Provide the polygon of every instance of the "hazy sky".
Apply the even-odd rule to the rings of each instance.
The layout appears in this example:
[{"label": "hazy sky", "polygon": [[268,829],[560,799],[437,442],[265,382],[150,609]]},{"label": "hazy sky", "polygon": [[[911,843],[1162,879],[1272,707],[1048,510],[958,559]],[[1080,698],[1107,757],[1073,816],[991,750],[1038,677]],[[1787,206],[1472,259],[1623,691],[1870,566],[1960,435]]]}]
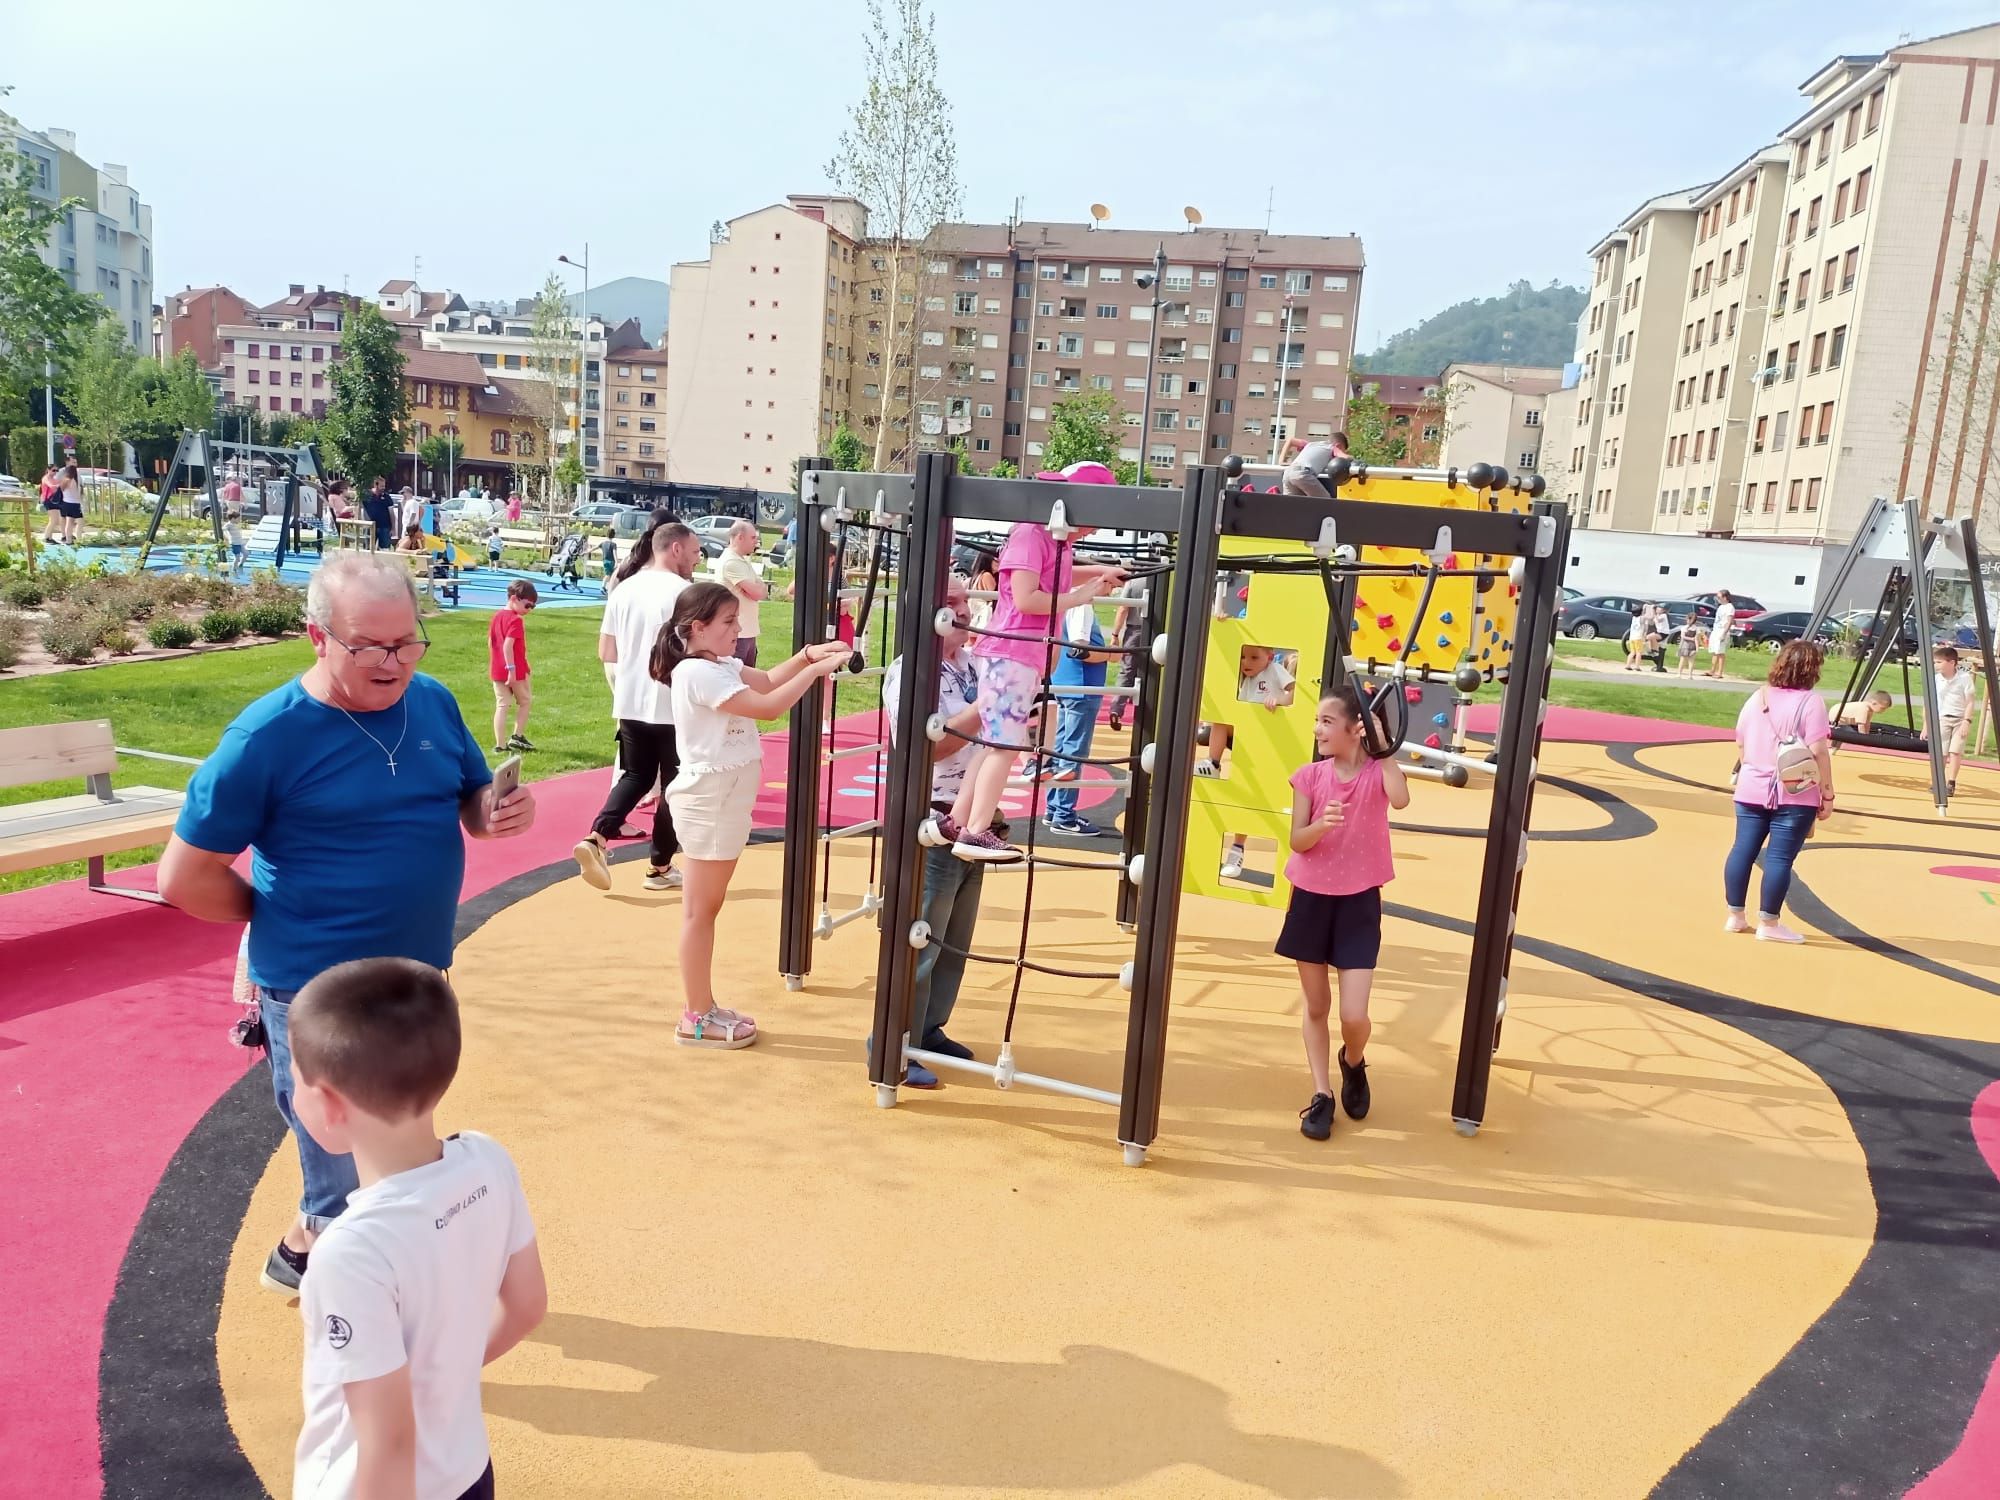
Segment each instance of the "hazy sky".
[{"label": "hazy sky", "polygon": [[[294,280],[371,291],[421,258],[421,282],[485,298],[532,293],[558,254],[590,248],[593,281],[667,274],[673,260],[703,257],[710,223],[826,184],[825,167],[862,80],[862,0],[749,0],[745,3],[350,0],[328,7],[287,0],[18,0],[0,22],[0,83],[16,85],[9,107],[31,127],[71,127],[87,160],[123,162],[153,210],[159,291],[218,281],[265,301]],[[1174,227],[1193,203],[1211,225],[1262,226],[1273,187],[1278,231],[1361,234],[1369,260],[1357,340],[1362,348],[1442,307],[1520,279],[1581,281],[1587,246],[1648,195],[1719,176],[1803,110],[1796,86],[1831,57],[2000,18],[1997,0],[1905,0],[1893,9],[1852,0],[1629,0],[1417,0],[1279,5],[1181,0],[943,0],[937,7],[943,85],[955,109],[967,218],[1000,220],[1020,198],[1025,217],[1080,220],[1101,200],[1119,227]]]}]

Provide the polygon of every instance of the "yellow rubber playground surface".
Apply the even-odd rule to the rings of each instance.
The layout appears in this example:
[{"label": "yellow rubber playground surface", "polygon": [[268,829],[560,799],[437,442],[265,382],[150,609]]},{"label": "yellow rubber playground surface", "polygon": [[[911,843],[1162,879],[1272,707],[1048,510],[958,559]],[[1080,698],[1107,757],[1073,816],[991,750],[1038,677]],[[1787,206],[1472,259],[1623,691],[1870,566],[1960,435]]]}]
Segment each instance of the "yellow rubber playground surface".
[{"label": "yellow rubber playground surface", "polygon": [[[553,1300],[546,1326],[488,1373],[486,1401],[501,1491],[511,1496],[1622,1496],[1723,1493],[1900,1494],[1953,1451],[1978,1398],[2000,1311],[1959,1301],[1995,1263],[1942,1221],[1996,1212],[1965,1122],[2000,1046],[2000,885],[1934,870],[2000,867],[2000,777],[1968,771],[1948,823],[1930,817],[1917,773],[1886,757],[1840,756],[1841,810],[1799,860],[1801,949],[1722,934],[1718,872],[1731,835],[1726,744],[1547,745],[1507,1016],[1484,1130],[1461,1140],[1447,1119],[1478,861],[1485,797],[1421,783],[1395,842],[1399,873],[1375,992],[1374,1113],[1316,1145],[1296,1130],[1308,1092],[1290,967],[1269,953],[1280,914],[1199,897],[1184,906],[1162,1132],[1143,1170],[1120,1165],[1111,1113],[1088,1103],[963,1080],[877,1110],[863,1059],[877,939],[861,922],[820,943],[806,992],[787,995],[775,971],[779,848],[753,848],[723,916],[724,1001],[757,1014],[765,1038],[741,1054],[674,1048],[676,895],[641,893],[637,866],[620,866],[609,898],[557,867],[490,916],[458,949],[467,1054],[440,1123],[490,1131],[514,1153],[537,1215]],[[298,1310],[258,1289],[257,1271],[298,1190],[293,1149],[281,1141],[249,1205],[226,1278],[216,1344],[228,1422],[269,1492],[287,1494],[298,1418]],[[1020,1067],[1116,1090],[1126,1022],[1117,986],[1034,978],[1015,1032]],[[1109,919],[1108,874],[1039,874],[1032,944],[1052,961],[1117,965],[1131,945]],[[974,966],[950,1030],[990,1060],[1000,1035],[1008,971]],[[979,947],[1011,948],[1021,876],[988,873]],[[835,867],[835,889],[861,886],[859,850]],[[1888,1299],[1903,1328],[1862,1344]]]}]

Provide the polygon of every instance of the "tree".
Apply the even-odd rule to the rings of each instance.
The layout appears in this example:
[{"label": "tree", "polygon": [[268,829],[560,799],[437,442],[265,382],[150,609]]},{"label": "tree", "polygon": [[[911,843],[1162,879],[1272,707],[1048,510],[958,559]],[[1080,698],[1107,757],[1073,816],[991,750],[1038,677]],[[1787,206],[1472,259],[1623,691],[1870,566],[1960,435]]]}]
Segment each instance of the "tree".
[{"label": "tree", "polygon": [[1346,427],[1349,454],[1358,462],[1373,466],[1391,466],[1401,463],[1407,452],[1407,439],[1393,430],[1387,406],[1372,389],[1365,389],[1363,393],[1350,399],[1347,406]]},{"label": "tree", "polygon": [[530,316],[531,357],[537,377],[519,385],[542,445],[544,508],[553,514],[563,490],[572,490],[582,482],[580,457],[575,478],[566,482],[558,475],[563,451],[557,436],[570,428],[570,383],[574,378],[576,350],[563,282],[551,272],[535,299]]},{"label": "tree", "polygon": [[1926,355],[1921,399],[1914,412],[1907,402],[1898,404],[1896,414],[1904,426],[1904,472],[1894,494],[1921,493],[1926,516],[1975,517],[1982,554],[2000,549],[2000,462],[1990,459],[2000,413],[2000,328],[1988,322],[1995,302],[2000,296],[2000,264],[1989,241],[1962,214],[1958,219],[1968,238],[1965,258],[1955,276],[1954,316],[1941,320]]},{"label": "tree", "polygon": [[843,422],[837,425],[827,448],[827,454],[836,469],[847,471],[859,471],[867,461],[869,456],[867,448],[859,436]]},{"label": "tree", "polygon": [[1020,476],[1018,468],[1011,460],[1003,458],[996,461],[987,472],[989,477],[1002,478],[1012,478]]},{"label": "tree", "polygon": [[910,373],[903,399],[914,407],[919,323],[923,309],[918,274],[928,257],[927,242],[938,225],[959,213],[960,194],[951,106],[939,87],[933,16],[916,0],[886,0],[869,0],[865,44],[867,80],[863,96],[852,109],[850,128],[842,132],[826,173],[837,185],[869,206],[884,254],[885,300],[881,303],[878,394],[875,427],[874,470],[885,473],[890,467],[893,425],[891,409],[900,371]]},{"label": "tree", "polygon": [[1378,350],[1354,357],[1356,374],[1435,375],[1451,362],[1502,363],[1539,367],[1559,367],[1574,357],[1577,321],[1587,301],[1584,290],[1555,281],[1541,290],[1524,281],[1514,283],[1503,297],[1463,301],[1388,339]]},{"label": "tree", "polygon": [[1055,403],[1051,410],[1041,462],[1046,469],[1061,469],[1080,461],[1095,461],[1114,467],[1119,460],[1117,431],[1125,415],[1110,392],[1090,391]]},{"label": "tree", "polygon": [[[42,384],[44,355],[49,344],[57,364],[65,363],[81,339],[87,336],[102,310],[96,300],[73,290],[62,272],[42,259],[57,227],[72,209],[88,206],[78,197],[51,202],[35,197],[36,164],[23,153],[9,164],[0,159],[0,414],[8,417],[7,426],[25,425],[31,400]],[[17,120],[0,109],[0,140],[6,140],[10,154]],[[56,415],[45,412],[44,419],[53,423]],[[12,90],[0,86],[0,98]]]},{"label": "tree", "polygon": [[214,423],[216,412],[215,395],[192,349],[183,348],[164,368],[164,378],[151,398],[151,407],[157,421],[176,436],[186,430],[205,431]]},{"label": "tree", "polygon": [[103,455],[103,467],[115,473],[123,473],[123,441],[144,415],[147,406],[140,378],[140,361],[121,327],[108,313],[97,323],[74,356],[68,375],[64,398],[76,417],[83,451]]},{"label": "tree", "polygon": [[423,466],[430,471],[434,481],[441,476],[448,476],[464,459],[464,444],[456,434],[438,433],[426,438],[418,447],[418,456]]},{"label": "tree", "polygon": [[401,430],[410,410],[402,376],[406,362],[397,331],[372,303],[356,302],[350,306],[343,335],[346,356],[330,370],[332,395],[322,427],[333,468],[364,490],[376,477],[389,478],[401,449]]}]

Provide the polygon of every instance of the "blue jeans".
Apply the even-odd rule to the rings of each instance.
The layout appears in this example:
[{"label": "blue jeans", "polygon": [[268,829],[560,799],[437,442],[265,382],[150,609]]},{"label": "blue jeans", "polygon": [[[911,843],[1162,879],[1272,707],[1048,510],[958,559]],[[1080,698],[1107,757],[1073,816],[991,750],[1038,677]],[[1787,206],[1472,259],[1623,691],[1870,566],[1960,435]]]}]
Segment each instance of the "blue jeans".
[{"label": "blue jeans", "polygon": [[[977,917],[984,867],[980,862],[959,859],[949,846],[925,849],[921,918],[954,949],[970,949]],[[913,1044],[921,1047],[932,1034],[943,1029],[955,1007],[968,960],[933,943],[927,944],[917,955],[909,1028]]]},{"label": "blue jeans", "polygon": [[258,987],[259,1006],[268,1041],[268,1055],[277,1107],[298,1145],[304,1185],[299,1209],[307,1227],[316,1233],[325,1229],[346,1207],[348,1194],[359,1185],[351,1155],[334,1155],[324,1151],[301,1125],[292,1108],[291,1054],[288,1031],[289,1006],[298,991]]},{"label": "blue jeans", "polygon": [[1763,855],[1759,911],[1762,916],[1775,920],[1782,910],[1791,883],[1793,866],[1819,811],[1813,805],[1792,805],[1767,808],[1736,802],[1736,837],[1726,861],[1724,872],[1726,902],[1733,911],[1745,909],[1751,874],[1761,848]]},{"label": "blue jeans", "polygon": [[[1072,697],[1058,697],[1059,710],[1053,751],[1048,758],[1053,768],[1062,769],[1067,765],[1081,774],[1081,767],[1065,757],[1084,757],[1090,754],[1097,717],[1099,700],[1095,697]],[[1075,816],[1079,785],[1075,780],[1052,784],[1046,796],[1047,817],[1057,821],[1064,821]]]}]

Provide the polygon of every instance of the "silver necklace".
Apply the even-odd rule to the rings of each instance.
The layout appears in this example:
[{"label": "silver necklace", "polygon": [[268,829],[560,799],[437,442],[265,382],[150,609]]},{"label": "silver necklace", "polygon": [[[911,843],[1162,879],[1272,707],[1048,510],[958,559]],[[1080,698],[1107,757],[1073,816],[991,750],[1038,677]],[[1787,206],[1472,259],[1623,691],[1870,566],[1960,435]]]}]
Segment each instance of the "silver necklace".
[{"label": "silver necklace", "polygon": [[335,705],[356,727],[382,750],[387,758],[387,765],[393,778],[397,770],[396,752],[400,749],[407,732],[408,718],[407,696],[403,701],[403,714],[402,727],[394,747],[384,746],[379,738],[364,726],[342,705]]}]

